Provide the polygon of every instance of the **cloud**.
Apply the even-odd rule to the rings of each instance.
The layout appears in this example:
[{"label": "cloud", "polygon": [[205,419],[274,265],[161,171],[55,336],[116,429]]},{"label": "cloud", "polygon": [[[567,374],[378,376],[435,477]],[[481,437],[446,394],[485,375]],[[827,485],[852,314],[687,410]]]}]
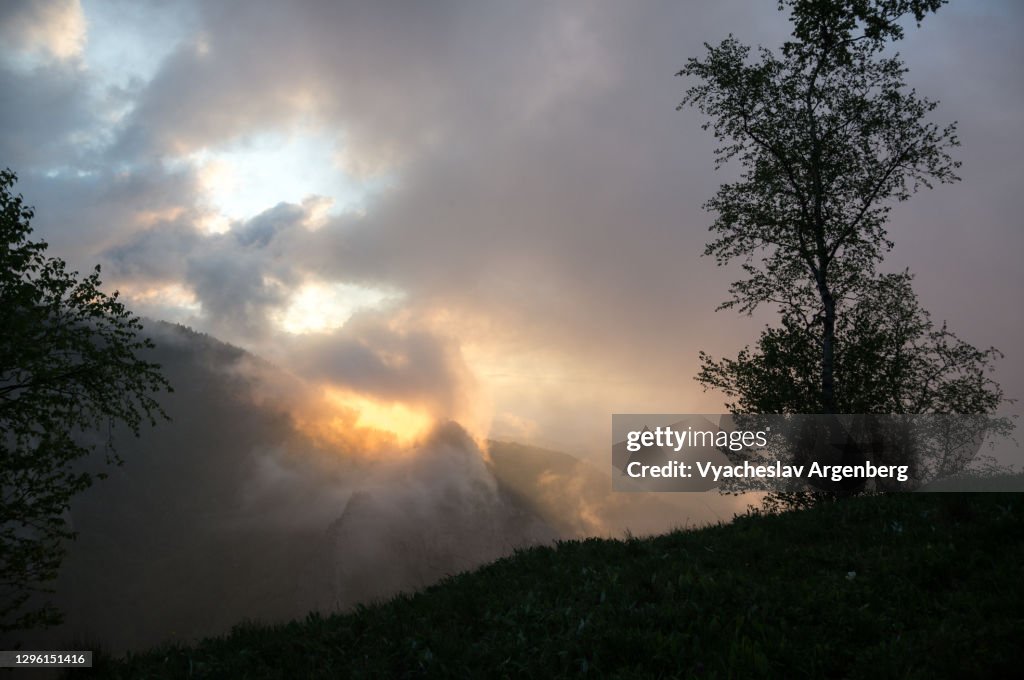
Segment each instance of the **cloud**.
[{"label": "cloud", "polygon": [[9,47],[30,54],[41,53],[46,56],[61,60],[67,60],[80,55],[86,40],[86,23],[80,0],[11,0],[0,7],[0,36]]},{"label": "cloud", "polygon": [[695,494],[678,508],[645,494],[613,494],[607,474],[562,453],[495,443],[490,457],[460,425],[440,419],[412,443],[396,444],[348,421],[348,446],[311,436],[302,419],[332,415],[315,382],[301,379],[237,348],[169,324],[149,323],[145,329],[157,345],[146,357],[159,363],[176,390],[160,399],[172,421],[144,429],[138,438],[116,428],[113,435],[123,466],[103,466],[104,447],[83,465],[111,474],[74,499],[66,517],[78,534],[63,564],[53,599],[67,615],[63,627],[16,636],[25,645],[79,639],[115,652],[224,633],[241,621],[281,622],[317,610],[326,614],[422,587],[528,546],[581,536],[662,531],[687,521],[706,522],[740,507],[733,497],[712,498],[713,511]]},{"label": "cloud", "polygon": [[[692,380],[701,348],[725,356],[754,339],[771,312],[751,318],[713,311],[738,273],[701,258],[711,218],[701,206],[736,170],[713,173],[713,143],[694,110],[675,111],[687,84],[674,75],[687,59],[731,32],[746,43],[777,45],[788,35],[785,17],[770,3],[619,3],[611,0],[519,3],[446,0],[431,3],[232,0],[218,3],[172,3],[184,18],[167,21],[168,3],[132,3],[131,21],[86,14],[84,35],[77,3],[9,2],[0,5],[0,90],[0,162],[20,172],[19,190],[36,209],[34,232],[79,271],[101,261],[109,288],[120,288],[136,310],[181,321],[269,357],[281,371],[219,355],[199,361],[245,364],[231,380],[184,368],[173,377],[192,388],[193,404],[179,397],[176,423],[155,437],[145,484],[126,476],[117,488],[124,517],[94,506],[105,522],[126,522],[129,547],[164,559],[148,572],[167,622],[191,621],[181,593],[230,596],[223,613],[293,611],[321,596],[303,587],[376,569],[383,559],[320,573],[324,528],[351,509],[337,534],[370,547],[374,538],[359,527],[379,527],[390,555],[418,538],[410,517],[467,527],[438,510],[450,496],[456,509],[478,496],[480,476],[434,477],[477,453],[476,444],[442,432],[437,449],[452,455],[424,470],[398,455],[398,432],[369,434],[376,422],[424,435],[422,424],[455,417],[476,440],[489,430],[532,439],[606,464],[608,414],[615,412],[716,412],[722,395],[702,394]],[[1012,350],[1024,344],[1021,306],[978,304],[1024,287],[1019,209],[1024,91],[1018,72],[1022,11],[1015,3],[953,3],[900,44],[917,90],[942,102],[934,119],[961,121],[965,182],[919,197],[893,211],[891,267],[912,267],[923,303],[971,343],[1000,346],[1010,354],[996,375],[1012,397],[1024,393],[1024,363]],[[573,492],[573,471],[547,477],[542,501],[574,515],[573,526],[596,528],[616,504]],[[189,545],[186,527],[201,526],[213,512],[220,528],[259,518],[277,529],[224,543],[213,528]],[[400,460],[354,503],[348,473],[388,450]],[[211,174],[218,167],[245,190],[224,196]],[[289,327],[282,322],[309,289],[320,291]],[[231,167],[259,162],[258,183]],[[174,580],[179,573],[206,573],[201,584]],[[274,183],[274,151],[289,151]],[[116,625],[129,640],[134,620]],[[260,384],[252,403],[237,400]],[[100,556],[104,533],[92,534]],[[420,533],[443,546],[447,537]]]},{"label": "cloud", "polygon": [[109,265],[108,269],[116,276],[145,282],[182,280],[187,270],[185,261],[192,254],[200,251],[205,236],[190,223],[173,219],[159,221],[154,227],[133,234],[127,241],[112,248],[105,253],[105,259]]},{"label": "cloud", "polygon": [[330,333],[321,333],[295,337],[287,345],[287,351],[297,358],[291,365],[306,376],[333,382],[384,400],[410,403],[426,408],[436,417],[457,418],[468,414],[467,394],[473,386],[472,375],[461,354],[456,338],[446,338],[388,311],[365,311],[355,315],[342,327]]},{"label": "cloud", "polygon": [[[771,311],[751,319],[713,311],[738,273],[700,258],[711,219],[700,206],[734,170],[712,173],[713,144],[694,110],[675,111],[687,83],[673,76],[686,60],[730,32],[747,42],[777,45],[787,34],[786,18],[772,6],[726,1],[697,9],[665,1],[630,7],[606,1],[508,6],[502,3],[289,3],[258,2],[197,3],[175,40],[164,36],[161,61],[118,95],[123,115],[112,116],[98,65],[80,71],[81,81],[54,67],[34,81],[6,71],[20,95],[3,115],[11,124],[0,145],[26,166],[23,191],[40,209],[37,224],[59,255],[109,263],[119,285],[153,296],[154,286],[180,286],[161,299],[191,301],[180,317],[311,375],[320,361],[325,374],[377,393],[420,399],[432,380],[438,392],[432,407],[458,408],[448,388],[470,372],[501,423],[527,419],[536,437],[579,441],[577,433],[594,431],[589,447],[603,446],[599,422],[614,408],[692,411],[721,409],[721,396],[701,394],[692,380],[700,348],[728,354],[754,338]],[[1010,134],[1024,101],[1011,58],[1020,10],[945,7],[901,44],[918,91],[943,101],[935,119],[960,118],[967,181],[904,204],[894,213],[892,266],[917,270],[920,293],[937,318],[951,317],[954,329],[971,328],[970,341],[1007,347],[1024,341],[1022,318],[1011,313],[995,315],[972,300],[1024,284],[1010,260],[1021,245],[1014,198],[1020,142]],[[300,136],[319,145],[316,195],[335,182],[338,196],[366,193],[359,206],[325,213],[289,184],[286,198],[261,176],[261,204],[241,216],[220,214],[205,172],[239,148],[250,154]],[[395,294],[377,305],[381,321],[348,320],[290,325],[329,333],[296,338],[280,328],[291,304],[309,286],[341,291],[363,287]],[[1024,364],[1011,357],[1001,369],[1010,394],[1024,386]],[[380,359],[388,351],[410,356],[423,370],[396,369]],[[99,29],[88,37],[114,49],[118,36]],[[407,326],[387,340],[377,336],[401,319]],[[63,157],[69,167],[52,176],[46,174]]]},{"label": "cloud", "polygon": [[23,172],[35,166],[48,169],[76,162],[80,154],[75,141],[90,130],[94,123],[90,96],[77,68],[59,64],[47,64],[25,71],[0,66],[0,83],[6,104],[0,110],[0,124],[6,130],[16,130],[17,134],[0,134],[0,158],[12,168]]},{"label": "cloud", "polygon": [[[149,324],[146,330],[158,345],[148,358],[159,362],[176,391],[160,400],[173,421],[144,431],[138,440],[128,432],[115,431],[115,444],[126,463],[73,501],[68,518],[80,537],[71,546],[56,586],[56,602],[67,615],[65,627],[39,633],[37,643],[59,639],[85,639],[113,650],[135,649],[169,640],[224,633],[242,619],[280,620],[303,616],[315,608],[326,613],[422,586],[528,545],[552,540],[556,535],[543,520],[518,505],[501,489],[474,441],[457,424],[441,422],[416,442],[399,446],[374,437],[372,430],[350,427],[351,442],[363,441],[351,450],[310,437],[298,422],[319,399],[317,388],[235,348],[166,324]],[[104,447],[85,466],[100,469]]]}]

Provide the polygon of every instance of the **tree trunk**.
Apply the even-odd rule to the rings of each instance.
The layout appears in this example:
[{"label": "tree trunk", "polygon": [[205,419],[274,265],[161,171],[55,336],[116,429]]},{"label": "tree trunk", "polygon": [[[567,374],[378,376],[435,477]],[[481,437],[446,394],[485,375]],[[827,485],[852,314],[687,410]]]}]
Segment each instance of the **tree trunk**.
[{"label": "tree trunk", "polygon": [[820,279],[818,286],[824,310],[822,346],[821,385],[821,412],[831,414],[836,412],[834,377],[835,329],[836,306],[835,301],[825,281]]}]

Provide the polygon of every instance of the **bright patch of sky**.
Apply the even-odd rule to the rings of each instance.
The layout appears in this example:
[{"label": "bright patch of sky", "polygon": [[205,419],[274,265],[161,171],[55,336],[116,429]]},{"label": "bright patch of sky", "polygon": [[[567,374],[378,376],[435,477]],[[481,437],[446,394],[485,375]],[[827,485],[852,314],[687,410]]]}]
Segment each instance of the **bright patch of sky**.
[{"label": "bright patch of sky", "polygon": [[129,89],[134,81],[145,82],[151,79],[165,58],[183,42],[194,40],[198,30],[198,22],[190,3],[174,2],[155,3],[120,0],[83,0],[82,4],[87,24],[87,39],[83,57],[90,72],[103,85]]},{"label": "bright patch of sky", "polygon": [[[55,58],[73,65],[87,81],[101,125],[77,131],[79,149],[98,151],[113,141],[119,123],[132,111],[137,96],[158,72],[165,60],[184,45],[202,49],[204,44],[200,17],[193,3],[127,0],[68,0],[54,11],[28,14],[14,35],[22,41],[0,50],[7,62],[28,70]],[[303,204],[311,214],[306,226],[314,229],[326,217],[346,213],[364,213],[371,196],[391,183],[389,176],[353,177],[343,170],[343,133],[300,119],[287,126],[216,144],[186,156],[164,158],[167,167],[190,167],[198,173],[202,195],[197,197],[207,212],[200,225],[210,232],[222,232],[283,202]],[[293,292],[290,303],[274,320],[289,333],[325,332],[343,325],[359,309],[383,306],[398,299],[397,293],[341,283],[319,282],[305,284]],[[131,296],[141,307],[164,318],[190,318],[199,313],[199,301],[180,293],[179,288],[139,291]],[[45,170],[48,177],[69,174],[84,178],[91,170],[73,163]],[[133,169],[129,163],[122,171],[131,173]]]},{"label": "bright patch of sky", "polygon": [[[135,105],[135,96],[156,74],[164,60],[185,42],[193,42],[198,32],[198,18],[189,2],[141,2],[130,0],[82,0],[88,30],[83,59],[103,120],[113,127],[130,113]],[[95,131],[91,146],[101,147],[112,141],[114,128]]]},{"label": "bright patch of sky", "polygon": [[363,212],[370,195],[386,185],[387,178],[356,179],[346,174],[339,166],[335,137],[324,130],[306,130],[289,134],[277,132],[265,133],[227,147],[213,150],[205,149],[188,157],[198,170],[208,206],[218,214],[223,224],[250,218],[282,202],[300,204],[312,196],[327,198],[331,206],[325,212],[336,215],[347,212]]},{"label": "bright patch of sky", "polygon": [[317,332],[326,332],[342,326],[355,313],[362,308],[379,307],[400,298],[394,293],[350,284],[313,282],[305,284],[294,293],[287,308],[275,320],[279,326],[289,333],[298,334]]},{"label": "bright patch of sky", "polygon": [[[114,126],[133,109],[136,95],[154,76],[165,59],[183,43],[196,43],[199,35],[198,18],[189,2],[144,2],[137,0],[66,0],[62,2],[26,4],[12,15],[7,25],[0,26],[0,63],[25,73],[57,62],[72,72],[86,86],[99,126],[84,123],[69,139],[83,152],[99,151],[113,140]],[[47,169],[46,174],[51,177],[78,170],[78,176],[83,176],[78,165],[82,159],[77,159],[64,166]]]}]

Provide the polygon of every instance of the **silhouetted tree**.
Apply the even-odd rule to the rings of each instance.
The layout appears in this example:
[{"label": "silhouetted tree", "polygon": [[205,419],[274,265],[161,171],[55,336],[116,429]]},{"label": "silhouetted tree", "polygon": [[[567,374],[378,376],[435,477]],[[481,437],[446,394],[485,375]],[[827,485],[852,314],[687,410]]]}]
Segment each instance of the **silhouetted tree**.
[{"label": "silhouetted tree", "polygon": [[[898,57],[882,55],[888,44],[904,37],[900,21],[909,14],[919,22],[946,0],[781,0],[778,9],[789,8],[793,35],[778,54],[760,47],[757,56],[731,36],[707,50],[706,59],[691,58],[678,75],[697,78],[679,107],[694,105],[711,119],[705,124],[722,144],[716,151],[716,167],[737,160],[743,169],[738,180],[721,186],[705,208],[717,214],[705,253],[723,266],[738,258],[747,277],[730,285],[731,297],[718,309],[735,307],[748,314],[764,303],[777,305],[782,322],[763,331],[754,350],[745,347],[736,358],[717,360],[702,352],[698,382],[726,393],[732,413],[771,413],[960,414],[981,419],[879,420],[865,421],[865,426],[889,428],[888,441],[906,441],[894,455],[912,456],[919,483],[928,475],[949,474],[965,467],[986,433],[1008,434],[1013,424],[1007,418],[989,417],[1003,401],[1003,392],[990,376],[997,349],[979,350],[933,322],[912,291],[910,274],[879,274],[875,268],[892,246],[885,226],[892,206],[935,182],[956,182],[959,164],[947,152],[958,144],[955,124],[941,127],[925,119],[938,106],[905,86],[906,69]],[[858,490],[863,484],[840,491],[840,496]],[[850,450],[851,462],[863,453]]]},{"label": "silhouetted tree", "polygon": [[[888,443],[870,454],[874,464],[909,464],[912,479],[898,488],[908,489],[972,469],[991,473],[1008,471],[982,452],[982,443],[994,436],[1008,436],[1014,428],[1010,417],[992,415],[1005,399],[1001,388],[991,377],[994,361],[1003,355],[994,348],[981,350],[956,337],[944,324],[937,328],[914,294],[909,273],[885,274],[863,281],[856,294],[840,302],[836,335],[836,405],[839,413],[905,415],[911,417],[863,419],[859,426],[875,430],[872,436],[862,432],[860,437]],[[817,321],[794,306],[783,315],[780,327],[765,327],[754,350],[747,346],[734,358],[717,360],[701,351],[702,368],[696,379],[705,387],[720,390],[731,400],[725,406],[735,414],[788,414],[821,412],[818,376],[819,344],[813,327]],[[845,492],[860,491],[865,485],[852,480]],[[811,502],[798,494],[787,497],[801,506]],[[777,496],[769,499],[776,506],[786,506]],[[813,300],[807,301],[808,312],[814,308]],[[852,458],[848,464],[863,463]]]},{"label": "silhouetted tree", "polygon": [[777,303],[786,321],[778,333],[765,337],[766,349],[791,341],[795,319],[809,313],[814,322],[801,332],[813,333],[816,346],[800,346],[816,373],[818,398],[803,403],[822,413],[836,413],[840,406],[836,380],[837,320],[843,300],[857,297],[874,276],[874,267],[892,246],[884,226],[893,202],[906,200],[921,186],[955,181],[958,164],[945,150],[958,144],[954,124],[942,128],[924,119],[937,105],[906,89],[903,77],[906,71],[898,57],[882,57],[887,42],[903,37],[899,19],[911,12],[918,21],[941,5],[944,0],[783,0],[778,8],[790,7],[794,36],[777,54],[760,47],[757,61],[750,61],[750,50],[731,36],[716,46],[707,45],[706,59],[691,58],[679,74],[702,81],[688,89],[680,106],[693,105],[712,118],[706,125],[723,144],[716,150],[717,166],[736,158],[744,169],[738,181],[722,185],[705,207],[718,215],[711,228],[718,236],[704,250],[722,266],[739,257],[748,278],[731,284],[731,298],[720,307],[750,312],[763,303]]},{"label": "silhouetted tree", "polygon": [[142,325],[117,299],[100,291],[99,266],[87,278],[66,270],[63,260],[45,256],[46,242],[29,240],[32,211],[12,190],[17,178],[10,170],[0,171],[0,631],[57,624],[60,612],[33,599],[33,593],[46,592],[63,559],[66,542],[75,536],[64,518],[72,498],[104,473],[85,471],[74,463],[94,450],[95,432],[103,432],[107,463],[121,463],[113,447],[113,426],[119,422],[138,434],[140,425],[166,416],[153,394],[171,388],[157,366],[138,357],[139,352],[153,345],[139,335]]},{"label": "silhouetted tree", "polygon": [[[955,336],[944,324],[936,328],[928,312],[920,306],[911,285],[912,276],[907,272],[865,279],[837,304],[835,371],[835,405],[839,413],[892,414],[946,413],[955,414],[984,414],[993,412],[1003,401],[1003,391],[990,376],[994,361],[1003,355],[994,348],[978,349]],[[824,408],[816,366],[821,360],[816,301],[809,296],[803,304],[790,304],[783,313],[780,327],[765,327],[754,350],[745,347],[735,359],[717,360],[702,351],[698,380],[707,388],[718,389],[732,399],[726,407],[736,413],[819,413]]]}]

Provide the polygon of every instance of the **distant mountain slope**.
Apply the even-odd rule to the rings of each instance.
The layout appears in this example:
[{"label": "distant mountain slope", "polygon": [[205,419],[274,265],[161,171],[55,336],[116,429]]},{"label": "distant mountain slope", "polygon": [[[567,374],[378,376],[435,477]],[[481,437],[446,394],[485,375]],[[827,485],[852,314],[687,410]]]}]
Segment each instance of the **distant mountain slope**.
[{"label": "distant mountain slope", "polygon": [[621,537],[628,531],[635,536],[664,532],[687,523],[689,516],[677,506],[672,505],[649,493],[618,493],[611,491],[611,476],[591,465],[567,454],[510,442],[490,441],[488,447],[491,469],[496,479],[527,509],[543,519],[564,535],[576,537],[596,536]]},{"label": "distant mountain slope", "polygon": [[[139,439],[117,431],[116,443],[125,463],[73,501],[69,518],[79,537],[70,547],[52,599],[66,614],[66,624],[54,630],[0,640],[0,646],[20,639],[40,648],[68,648],[79,640],[121,650],[224,632],[239,620],[282,620],[316,610],[331,612],[420,587],[510,553],[516,548],[582,536],[654,533],[687,523],[694,513],[648,494],[613,493],[607,473],[565,454],[506,442],[492,442],[484,455],[457,423],[443,423],[420,444],[415,455],[373,460],[312,440],[296,425],[292,396],[305,388],[300,381],[247,352],[180,326],[148,321],[146,328],[158,345],[149,358],[160,363],[176,390],[163,401],[172,421],[144,431]],[[85,464],[99,469],[103,452]]]},{"label": "distant mountain slope", "polygon": [[[419,587],[511,552],[514,548],[553,540],[559,534],[511,500],[484,465],[481,452],[456,423],[442,424],[407,461],[374,461],[329,449],[305,436],[295,425],[287,401],[275,397],[266,383],[296,381],[242,350],[179,326],[150,322],[146,326],[158,345],[150,358],[160,363],[176,390],[164,400],[172,421],[144,431],[139,439],[117,433],[117,447],[125,462],[73,502],[69,518],[79,537],[71,546],[52,599],[67,615],[63,627],[1,641],[29,640],[53,649],[57,641],[86,640],[119,650],[222,632],[241,619],[280,620],[314,610],[331,611]],[[86,464],[99,468],[103,452]]]}]

